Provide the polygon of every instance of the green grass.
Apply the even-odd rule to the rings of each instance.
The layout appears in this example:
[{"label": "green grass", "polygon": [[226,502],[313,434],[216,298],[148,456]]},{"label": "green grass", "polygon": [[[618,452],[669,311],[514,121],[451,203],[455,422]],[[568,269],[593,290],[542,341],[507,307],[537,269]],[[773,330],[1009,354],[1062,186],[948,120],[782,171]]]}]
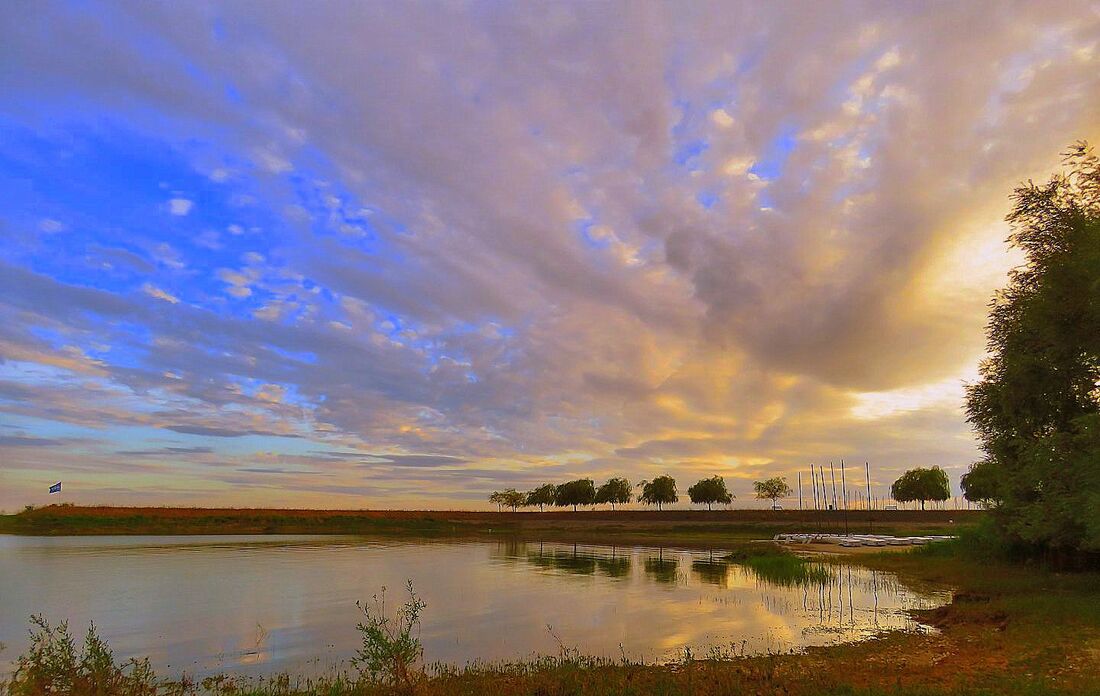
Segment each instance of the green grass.
[{"label": "green grass", "polygon": [[821,585],[833,580],[834,574],[829,568],[821,564],[808,561],[802,557],[786,554],[769,554],[765,555],[753,555],[735,561],[748,568],[762,581],[784,587]]},{"label": "green grass", "polygon": [[421,519],[408,520],[334,515],[310,519],[285,516],[212,515],[192,520],[176,520],[140,515],[115,518],[92,515],[70,514],[53,515],[39,514],[34,516],[12,515],[0,517],[0,533],[35,535],[131,535],[142,534],[155,535],[178,534],[345,534],[386,535],[399,534],[423,537],[446,537],[465,531],[463,526],[443,520]]}]

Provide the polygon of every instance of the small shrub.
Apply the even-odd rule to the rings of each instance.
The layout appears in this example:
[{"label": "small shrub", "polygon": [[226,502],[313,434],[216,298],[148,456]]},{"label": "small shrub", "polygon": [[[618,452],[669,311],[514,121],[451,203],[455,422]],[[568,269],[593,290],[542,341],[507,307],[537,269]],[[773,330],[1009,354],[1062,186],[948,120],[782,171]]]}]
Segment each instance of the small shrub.
[{"label": "small shrub", "polygon": [[121,665],[117,665],[107,644],[98,636],[93,623],[89,628],[79,655],[66,621],[52,627],[42,616],[34,615],[31,619],[29,650],[19,657],[14,674],[7,686],[7,693],[13,696],[37,696],[41,694],[57,694],[61,696],[150,696],[156,693],[155,676],[147,660],[131,660]]},{"label": "small shrub", "polygon": [[385,600],[386,588],[382,587],[381,594],[373,596],[371,606],[356,602],[366,619],[356,626],[362,635],[362,646],[351,661],[359,671],[373,681],[386,683],[402,689],[409,689],[424,672],[420,663],[423,653],[423,649],[419,635],[421,614],[427,605],[415,594],[411,579],[406,586],[408,598],[392,619],[386,612]]},{"label": "small shrub", "polygon": [[1012,544],[996,529],[994,522],[991,518],[983,518],[979,523],[971,527],[961,529],[955,539],[934,542],[913,550],[916,554],[927,557],[942,558],[957,558],[973,561],[1016,561],[1028,557],[1028,551]]},{"label": "small shrub", "polygon": [[11,694],[62,693],[71,693],[77,666],[76,648],[66,621],[53,629],[42,616],[35,615],[31,617],[30,644],[27,652],[19,658],[10,686]]}]

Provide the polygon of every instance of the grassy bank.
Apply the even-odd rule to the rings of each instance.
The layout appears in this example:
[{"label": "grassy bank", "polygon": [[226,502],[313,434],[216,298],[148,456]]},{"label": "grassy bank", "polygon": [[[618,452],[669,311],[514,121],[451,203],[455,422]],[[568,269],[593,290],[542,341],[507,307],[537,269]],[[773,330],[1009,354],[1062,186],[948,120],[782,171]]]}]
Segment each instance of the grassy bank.
[{"label": "grassy bank", "polygon": [[31,535],[240,534],[348,534],[447,537],[497,538],[504,536],[555,541],[727,548],[743,540],[766,538],[785,531],[844,531],[846,525],[852,531],[911,535],[955,533],[977,522],[983,513],[972,511],[819,512],[787,510],[650,511],[652,510],[494,513],[490,512],[156,508],[50,506],[0,518],[0,532]]},{"label": "grassy bank", "polygon": [[[199,683],[160,680],[139,670],[138,679],[114,678],[100,666],[100,682],[108,684],[101,695],[214,693],[265,696],[300,694],[378,694],[405,693],[432,696],[496,694],[513,695],[589,694],[593,695],[782,694],[813,696],[821,694],[1100,694],[1100,574],[1059,574],[1042,568],[1007,564],[985,557],[976,559],[963,543],[919,549],[909,553],[853,556],[842,560],[896,572],[909,583],[948,583],[958,588],[953,604],[916,614],[922,622],[939,630],[929,634],[894,633],[863,643],[812,649],[802,654],[739,658],[685,658],[673,665],[647,665],[588,659],[566,652],[558,657],[512,665],[431,670],[400,689],[353,676],[307,681],[286,675],[267,682],[239,682],[228,676]],[[769,551],[764,558],[745,556],[735,560],[773,572],[798,575],[800,563]],[[11,694],[45,693],[13,690]]]}]

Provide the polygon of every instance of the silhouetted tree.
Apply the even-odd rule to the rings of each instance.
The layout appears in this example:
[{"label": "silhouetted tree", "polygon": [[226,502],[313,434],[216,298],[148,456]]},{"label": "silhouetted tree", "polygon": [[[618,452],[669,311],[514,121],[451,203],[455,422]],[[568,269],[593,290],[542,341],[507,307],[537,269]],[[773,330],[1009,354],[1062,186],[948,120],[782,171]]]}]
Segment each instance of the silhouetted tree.
[{"label": "silhouetted tree", "polygon": [[979,437],[985,457],[969,475],[967,488],[982,497],[991,496],[996,523],[1009,541],[1039,550],[1100,552],[1100,286],[1100,162],[1086,142],[1079,143],[1065,155],[1066,171],[1042,185],[1030,182],[1015,189],[1009,220],[1012,230],[1008,242],[1025,253],[1026,265],[1011,271],[1008,286],[993,299],[987,331],[990,357],[981,364],[981,380],[967,387],[967,414]]},{"label": "silhouetted tree", "polygon": [[545,484],[528,492],[526,498],[525,504],[528,506],[538,506],[541,512],[546,505],[553,505],[555,501],[555,486],[552,484]]},{"label": "silhouetted tree", "polygon": [[615,510],[616,504],[625,504],[630,502],[632,497],[632,488],[630,482],[624,478],[612,478],[600,486],[596,493],[595,502],[598,504],[605,504],[610,503]]},{"label": "silhouetted tree", "polygon": [[655,478],[651,481],[642,481],[637,485],[642,488],[642,493],[639,499],[643,504],[650,505],[656,504],[661,511],[663,505],[677,502],[678,498],[675,480],[671,476],[663,475]]},{"label": "silhouetted tree", "polygon": [[519,507],[525,504],[526,498],[525,494],[517,491],[513,488],[509,488],[502,491],[495,491],[489,497],[490,502],[497,504],[499,512],[502,507],[510,507],[514,513]]},{"label": "silhouetted tree", "polygon": [[757,481],[753,483],[756,498],[761,499],[768,499],[772,500],[772,508],[775,509],[778,499],[785,498],[791,495],[792,490],[786,481],[785,477],[774,477],[763,481]]},{"label": "silhouetted tree", "polygon": [[505,505],[512,508],[513,512],[526,504],[526,493],[510,488],[505,491]]},{"label": "silhouetted tree", "polygon": [[688,493],[691,503],[706,504],[709,511],[714,503],[728,504],[732,502],[733,496],[728,490],[721,476],[716,475],[710,478],[700,480],[688,489]]},{"label": "silhouetted tree", "polygon": [[997,473],[994,466],[987,462],[978,462],[971,466],[969,471],[961,477],[961,485],[964,496],[968,501],[981,503],[986,506],[994,507],[1001,496],[997,490]]},{"label": "silhouetted tree", "polygon": [[944,470],[937,466],[929,468],[915,468],[905,472],[891,487],[891,497],[901,502],[920,501],[921,509],[925,510],[925,501],[944,501],[950,498],[950,489],[948,476]]},{"label": "silhouetted tree", "polygon": [[579,505],[592,505],[595,501],[596,493],[594,483],[591,479],[581,479],[568,482],[557,486],[555,490],[555,505],[561,507],[572,506],[575,512]]}]

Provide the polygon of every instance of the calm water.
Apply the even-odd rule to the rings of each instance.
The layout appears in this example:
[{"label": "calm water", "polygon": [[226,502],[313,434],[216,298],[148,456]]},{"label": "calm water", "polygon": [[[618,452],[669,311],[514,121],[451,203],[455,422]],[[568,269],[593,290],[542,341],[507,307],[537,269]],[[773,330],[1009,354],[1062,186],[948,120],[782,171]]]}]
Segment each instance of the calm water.
[{"label": "calm water", "polygon": [[913,591],[888,573],[841,567],[831,582],[807,587],[781,587],[762,580],[746,568],[718,561],[722,554],[668,549],[504,542],[448,543],[383,542],[356,537],[243,536],[111,537],[0,537],[0,641],[7,646],[0,659],[3,672],[26,647],[27,617],[36,612],[53,621],[68,619],[78,634],[93,620],[119,656],[148,655],[160,671],[201,675],[222,671],[257,674],[285,671],[323,673],[351,656],[358,644],[356,599],[368,599],[386,584],[397,601],[408,578],[428,605],[421,633],[427,660],[461,664],[478,659],[492,661],[558,653],[560,643],[591,655],[621,656],[651,660],[671,658],[688,645],[700,655],[710,646],[735,646],[736,652],[760,653],[864,638],[889,629],[920,629],[901,610],[942,605],[951,598],[947,591]]}]

